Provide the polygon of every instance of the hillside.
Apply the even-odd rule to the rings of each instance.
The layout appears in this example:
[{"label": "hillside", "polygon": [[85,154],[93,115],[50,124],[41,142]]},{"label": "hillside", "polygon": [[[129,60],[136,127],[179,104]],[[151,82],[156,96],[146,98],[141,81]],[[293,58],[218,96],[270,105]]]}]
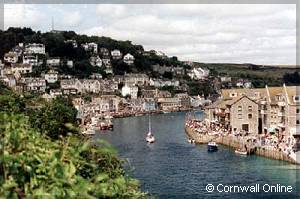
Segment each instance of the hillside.
[{"label": "hillside", "polygon": [[[124,55],[128,53],[135,57],[134,64],[130,65],[125,64],[120,59],[112,60],[111,63],[114,75],[122,75],[126,72],[144,72],[156,76],[152,69],[152,65],[170,66],[179,67],[186,66],[175,57],[168,57],[164,55],[159,55],[154,51],[144,51],[143,46],[134,44],[130,41],[120,41],[107,37],[89,36],[76,34],[74,31],[65,31],[41,33],[40,31],[35,32],[29,28],[10,28],[5,31],[0,31],[0,57],[3,58],[4,54],[10,51],[14,47],[20,43],[41,43],[46,45],[46,57],[59,57],[65,60],[72,60],[75,67],[70,69],[64,65],[60,65],[59,72],[72,75],[78,75],[84,77],[88,77],[91,73],[96,72],[100,73],[105,76],[104,67],[96,68],[91,66],[89,59],[93,56],[99,55],[101,59],[106,58],[99,53],[99,52],[95,54],[94,52],[85,50],[83,46],[84,44],[92,42],[98,44],[98,49],[103,48],[107,49],[110,57],[110,51],[117,49]],[[45,63],[43,66],[37,69],[36,73],[37,77],[41,72],[47,71],[48,69]],[[76,47],[70,42],[65,41],[76,41]]]}]

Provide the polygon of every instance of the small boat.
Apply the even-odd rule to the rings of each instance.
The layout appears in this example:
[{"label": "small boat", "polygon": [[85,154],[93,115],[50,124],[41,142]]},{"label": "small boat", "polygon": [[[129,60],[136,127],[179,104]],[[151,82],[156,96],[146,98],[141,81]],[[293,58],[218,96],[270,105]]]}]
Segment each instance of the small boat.
[{"label": "small boat", "polygon": [[248,155],[248,154],[247,150],[243,149],[236,149],[235,152],[236,154],[243,155]]},{"label": "small boat", "polygon": [[237,148],[235,151],[236,154],[243,155],[248,155],[247,148],[247,147],[244,142],[244,136],[243,134],[243,139],[242,146],[244,147]]},{"label": "small boat", "polygon": [[196,143],[195,142],[195,140],[193,139],[188,139],[188,142],[192,144]]},{"label": "small boat", "polygon": [[84,135],[94,135],[95,134],[95,130],[93,129],[88,129],[84,131],[81,133]]},{"label": "small boat", "polygon": [[207,148],[208,152],[216,152],[218,149],[218,144],[217,146],[216,142],[212,142],[212,141],[208,143]]},{"label": "small boat", "polygon": [[154,143],[155,142],[155,138],[151,131],[151,125],[150,114],[149,116],[149,122],[148,133],[146,137],[146,142],[150,143]]}]

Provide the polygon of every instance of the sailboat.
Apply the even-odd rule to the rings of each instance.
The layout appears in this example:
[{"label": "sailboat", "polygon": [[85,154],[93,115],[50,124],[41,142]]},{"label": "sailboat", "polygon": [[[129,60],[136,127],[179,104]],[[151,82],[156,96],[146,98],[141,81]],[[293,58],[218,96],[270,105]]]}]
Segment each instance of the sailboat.
[{"label": "sailboat", "polygon": [[149,116],[149,121],[148,132],[146,137],[146,141],[149,143],[154,143],[155,142],[155,138],[151,131],[151,125],[150,114]]}]

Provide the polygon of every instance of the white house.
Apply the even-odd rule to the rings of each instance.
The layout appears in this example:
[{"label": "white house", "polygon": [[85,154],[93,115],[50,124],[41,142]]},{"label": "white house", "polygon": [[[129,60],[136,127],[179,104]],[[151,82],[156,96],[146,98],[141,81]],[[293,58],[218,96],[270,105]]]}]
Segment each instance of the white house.
[{"label": "white house", "polygon": [[136,86],[130,86],[126,84],[126,86],[125,84],[122,88],[122,91],[121,92],[123,97],[127,96],[131,96],[131,98],[136,99],[137,97],[138,91],[138,87]]},{"label": "white house", "polygon": [[49,83],[54,83],[58,81],[58,72],[53,70],[49,70],[51,71],[47,71],[49,72],[45,74],[45,80]]},{"label": "white house", "polygon": [[81,92],[81,82],[77,79],[72,78],[70,79],[64,79],[60,81],[60,85],[62,90],[65,91],[65,90],[72,91],[77,91],[73,93]]},{"label": "white house", "polygon": [[178,87],[180,83],[178,80],[168,80],[156,79],[150,78],[149,85],[152,86],[159,88],[159,87],[170,86]]},{"label": "white house", "polygon": [[23,80],[22,82],[26,84],[26,90],[29,91],[35,92],[44,93],[46,89],[46,83],[45,79],[41,78],[33,78],[29,77],[31,78],[25,78],[21,79]]},{"label": "white house", "polygon": [[45,54],[45,46],[44,44],[36,43],[32,43],[25,45],[25,53],[28,54]]},{"label": "white house", "polygon": [[9,63],[13,64],[11,63],[17,63],[18,61],[18,57],[17,53],[11,52],[7,52],[9,53],[5,53],[4,58],[4,62]]},{"label": "white house", "polygon": [[112,51],[111,50],[111,55],[113,59],[121,59],[122,55],[123,54],[119,51],[121,50],[116,49]]},{"label": "white house", "polygon": [[66,64],[69,68],[72,68],[74,65],[72,60],[68,60]]},{"label": "white house", "polygon": [[102,61],[100,57],[98,56],[93,56],[91,57],[90,58],[90,64],[93,66],[101,67],[102,65]]},{"label": "white house", "polygon": [[11,67],[11,72],[14,74],[18,73],[20,74],[24,74],[31,73],[32,71],[32,65],[30,64],[13,64]]},{"label": "white house", "polygon": [[47,59],[46,63],[47,63],[48,66],[59,66],[60,64],[60,58],[51,58]]},{"label": "white house", "polygon": [[[100,91],[100,82],[98,80],[94,79],[82,79],[84,80],[80,80],[82,89],[81,93],[82,92],[99,93]],[[78,90],[80,90],[79,88]]]},{"label": "white house", "polygon": [[38,63],[38,59],[37,56],[29,55],[24,55],[23,58],[23,64],[30,64],[34,66],[36,66],[40,63]]},{"label": "white house", "polygon": [[206,79],[204,78],[208,77],[209,73],[209,70],[205,69],[200,68],[202,67],[196,67],[198,68],[193,68],[188,74],[192,79],[199,80]]},{"label": "white house", "polygon": [[133,73],[129,73],[124,75],[124,80],[125,84],[132,85],[134,84],[139,85],[148,85],[149,81],[149,77],[145,74]]},{"label": "white house", "polygon": [[88,43],[82,44],[82,47],[87,51],[91,51],[96,54],[98,53],[98,45],[96,43],[92,42],[90,43]]},{"label": "white house", "polygon": [[127,64],[129,65],[133,64],[135,59],[134,56],[129,53],[128,53],[123,57],[123,61]]}]

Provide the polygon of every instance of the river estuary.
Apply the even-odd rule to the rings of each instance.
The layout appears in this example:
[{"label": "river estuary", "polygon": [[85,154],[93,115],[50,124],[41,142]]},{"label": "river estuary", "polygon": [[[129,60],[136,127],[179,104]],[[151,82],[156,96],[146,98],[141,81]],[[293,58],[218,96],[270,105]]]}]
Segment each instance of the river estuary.
[{"label": "river estuary", "polygon": [[[208,153],[205,145],[193,145],[187,142],[184,126],[185,113],[168,113],[170,114],[152,115],[152,131],[155,135],[157,141],[150,145],[145,142],[145,136],[148,130],[148,116],[114,119],[114,131],[105,133],[99,133],[95,135],[94,139],[103,139],[107,141],[117,148],[121,157],[128,160],[130,164],[127,168],[130,175],[140,180],[141,185],[143,190],[158,198],[176,198],[180,199],[213,198],[270,198],[274,199],[281,198],[299,198],[300,194],[300,169],[295,166],[284,162],[272,160],[256,156],[242,157],[235,154],[233,150],[219,145],[219,151],[215,153]],[[218,192],[216,188],[220,183],[224,186],[235,185],[261,185],[257,193],[232,193]],[[263,187],[265,184],[272,185],[280,184],[286,186],[292,186],[293,190],[289,193],[267,192],[267,186]],[[207,184],[213,184],[215,189],[211,194],[205,190]],[[219,191],[224,191],[223,187],[219,185]]]}]

